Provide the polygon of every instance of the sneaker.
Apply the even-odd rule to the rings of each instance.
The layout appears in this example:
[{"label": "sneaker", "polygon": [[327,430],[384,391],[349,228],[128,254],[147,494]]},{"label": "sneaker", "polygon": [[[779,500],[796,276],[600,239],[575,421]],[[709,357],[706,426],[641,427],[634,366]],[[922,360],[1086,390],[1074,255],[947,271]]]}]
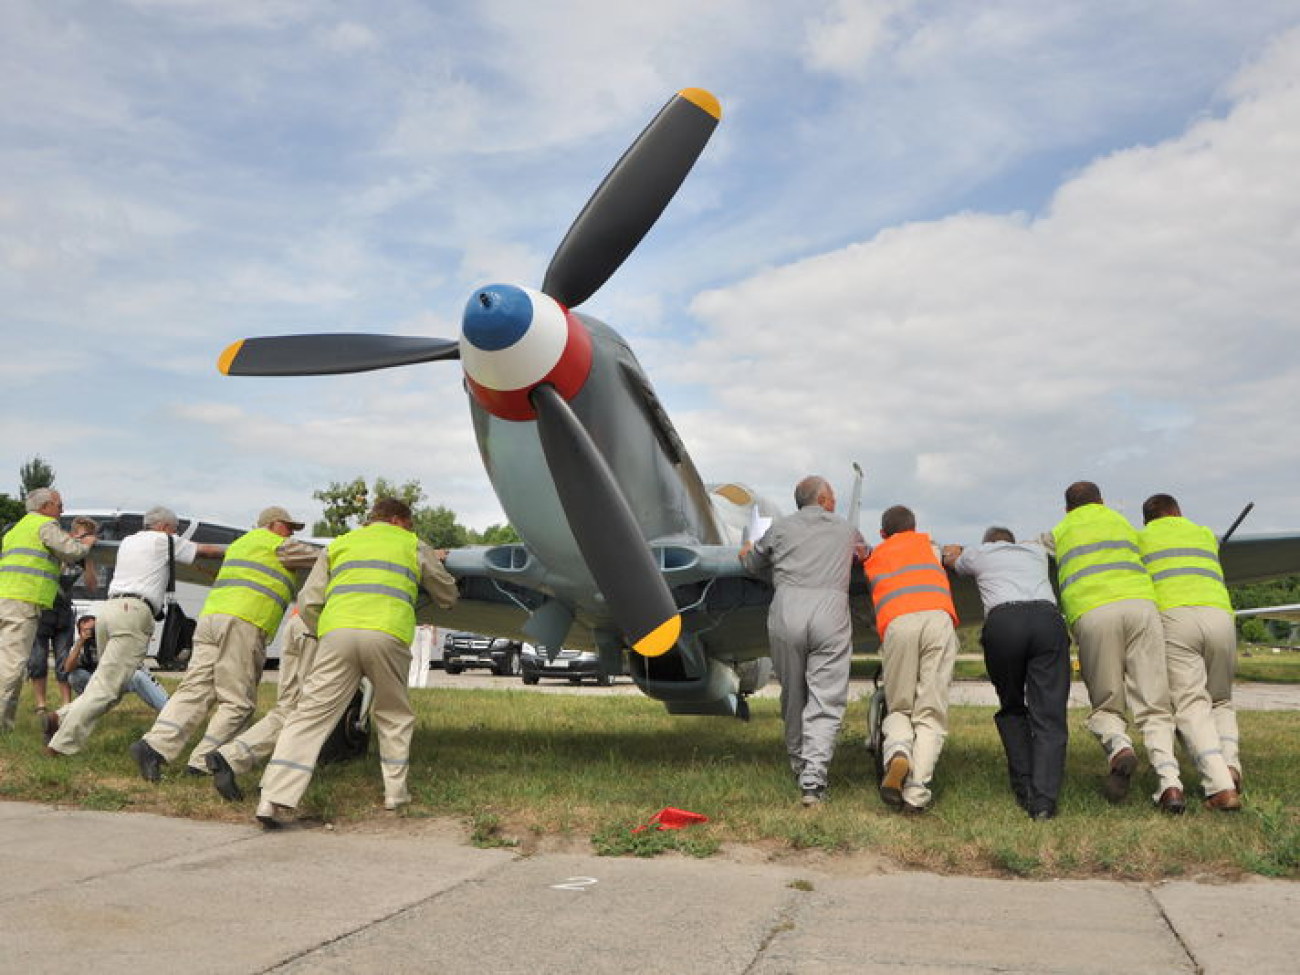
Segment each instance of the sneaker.
[{"label": "sneaker", "polygon": [[295,808],[274,803],[263,798],[258,804],[255,817],[267,829],[277,829],[293,821],[295,814]]},{"label": "sneaker", "polygon": [[212,776],[214,788],[225,799],[229,801],[240,801],[244,797],[242,791],[238,785],[233,770],[226,759],[217,750],[209,753],[205,756],[205,763]]},{"label": "sneaker", "polygon": [[801,790],[801,802],[803,806],[808,807],[820,805],[824,803],[826,798],[826,792],[825,787],[819,786],[814,787],[806,787]]},{"label": "sneaker", "polygon": [[132,743],[129,747],[129,752],[136,761],[142,778],[147,782],[158,783],[161,779],[161,768],[165,761],[159,753],[142,738]]},{"label": "sneaker", "polygon": [[1103,785],[1103,793],[1110,803],[1121,803],[1128,795],[1132,776],[1137,766],[1137,757],[1132,748],[1125,747],[1118,751],[1110,760],[1109,771]]},{"label": "sneaker", "polygon": [[397,811],[407,806],[410,802],[410,798],[400,799],[385,798],[384,803],[384,809],[388,811]]},{"label": "sneaker", "polygon": [[907,757],[901,753],[895,755],[888,762],[885,773],[879,787],[879,792],[882,799],[887,805],[896,808],[901,808],[903,804],[902,789],[907,776],[910,771],[910,763]]},{"label": "sneaker", "polygon": [[44,744],[48,746],[50,742],[60,727],[60,720],[57,712],[51,712],[47,711],[40,714]]}]

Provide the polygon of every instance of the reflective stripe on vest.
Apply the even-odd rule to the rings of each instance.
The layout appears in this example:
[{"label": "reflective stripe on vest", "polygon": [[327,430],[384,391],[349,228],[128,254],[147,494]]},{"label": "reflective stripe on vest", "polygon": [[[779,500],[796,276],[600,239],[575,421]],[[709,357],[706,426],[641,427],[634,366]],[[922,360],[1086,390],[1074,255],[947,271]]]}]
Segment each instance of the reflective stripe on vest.
[{"label": "reflective stripe on vest", "polygon": [[294,594],[296,582],[294,576],[284,568],[275,552],[286,539],[264,527],[247,532],[230,545],[208,598],[200,615],[223,614],[235,616],[259,627],[269,638],[273,637]]},{"label": "reflective stripe on vest", "polygon": [[882,638],[890,622],[901,615],[925,610],[941,610],[948,613],[956,626],[958,620],[952,600],[947,573],[936,559],[928,535],[916,532],[901,532],[884,540],[863,563],[870,586],[875,610],[877,628]]},{"label": "reflective stripe on vest", "polygon": [[329,547],[330,580],[326,592],[326,601],[317,626],[317,634],[322,637],[331,630],[343,628],[378,630],[392,635],[408,645],[414,637],[415,623],[414,607],[419,589],[420,574],[417,537],[411,532],[386,522],[376,522],[337,538]]},{"label": "reflective stripe on vest", "polygon": [[0,598],[14,599],[32,603],[46,609],[52,607],[59,590],[60,563],[41,540],[39,533],[44,524],[54,522],[53,518],[33,512],[25,515],[4,536],[0,553]]},{"label": "reflective stripe on vest", "polygon": [[1123,516],[1102,504],[1092,503],[1073,509],[1053,530],[1062,605],[1068,621],[1071,625],[1086,612],[1109,603],[1135,598],[1155,600],[1154,589],[1139,556],[1137,533]]},{"label": "reflective stripe on vest", "polygon": [[1154,585],[1158,607],[1163,610],[1181,606],[1208,606],[1232,611],[1231,601],[1224,582],[1218,555],[1218,541],[1211,530],[1179,516],[1154,519],[1138,534],[1141,557]]}]

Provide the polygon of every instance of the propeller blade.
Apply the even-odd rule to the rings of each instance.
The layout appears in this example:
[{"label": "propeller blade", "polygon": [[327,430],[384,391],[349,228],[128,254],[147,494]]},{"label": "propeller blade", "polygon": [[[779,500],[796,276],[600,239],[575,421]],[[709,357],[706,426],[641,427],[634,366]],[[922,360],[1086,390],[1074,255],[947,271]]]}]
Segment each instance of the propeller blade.
[{"label": "propeller blade", "polygon": [[541,444],[566,517],[584,558],[616,621],[635,651],[645,656],[658,656],[674,646],[682,628],[674,600],[628,504],[597,446],[563,397],[551,386],[543,383],[531,392]]},{"label": "propeller blade", "polygon": [[556,251],[545,276],[542,290],[566,307],[577,307],[598,290],[625,260],[661,215],[699,156],[721,117],[719,101],[709,92],[691,88],[675,94],[618,161],[584,207]]},{"label": "propeller blade", "polygon": [[238,341],[227,347],[219,356],[218,367],[223,374],[250,376],[297,376],[351,373],[430,361],[459,358],[459,343],[455,340],[422,337],[351,333],[323,333],[251,338]]}]

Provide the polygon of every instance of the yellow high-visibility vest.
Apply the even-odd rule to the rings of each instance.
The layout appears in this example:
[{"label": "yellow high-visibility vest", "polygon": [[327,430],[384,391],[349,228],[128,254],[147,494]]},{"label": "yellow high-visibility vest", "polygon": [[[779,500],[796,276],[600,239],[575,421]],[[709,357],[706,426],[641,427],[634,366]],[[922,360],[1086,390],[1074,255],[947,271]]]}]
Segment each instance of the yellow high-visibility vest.
[{"label": "yellow high-visibility vest", "polygon": [[44,609],[52,608],[59,589],[60,563],[40,539],[39,532],[44,524],[55,521],[49,517],[32,511],[21,519],[4,535],[0,551],[0,597],[33,603]]},{"label": "yellow high-visibility vest", "polygon": [[1085,613],[1100,606],[1127,599],[1155,599],[1153,585],[1140,559],[1137,534],[1126,518],[1102,504],[1092,503],[1074,509],[1053,529],[1062,605],[1068,622],[1072,625]]},{"label": "yellow high-visibility vest", "polygon": [[330,630],[344,628],[378,630],[392,635],[408,645],[413,640],[415,627],[415,604],[419,589],[420,572],[417,535],[389,522],[375,522],[335,539],[329,547],[330,580],[326,592],[326,601],[317,625],[317,636],[324,637]]},{"label": "yellow high-visibility vest", "polygon": [[232,615],[258,626],[269,638],[273,637],[295,593],[296,579],[281,563],[275,552],[286,539],[264,527],[245,533],[229,546],[211,591],[204,604],[200,615],[217,614]]},{"label": "yellow high-visibility vest", "polygon": [[1158,607],[1163,610],[1181,606],[1208,606],[1232,611],[1231,601],[1225,585],[1218,555],[1218,541],[1211,530],[1180,516],[1171,516],[1152,520],[1139,534],[1139,545],[1142,560],[1153,582]]}]

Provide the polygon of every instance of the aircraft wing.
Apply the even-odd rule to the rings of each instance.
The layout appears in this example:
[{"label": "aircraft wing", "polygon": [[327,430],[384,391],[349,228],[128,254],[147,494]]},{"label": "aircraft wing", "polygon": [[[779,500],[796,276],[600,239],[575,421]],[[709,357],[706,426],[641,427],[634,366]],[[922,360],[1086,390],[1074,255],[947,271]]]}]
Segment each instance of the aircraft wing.
[{"label": "aircraft wing", "polygon": [[1230,585],[1273,578],[1300,573],[1300,534],[1263,534],[1246,536],[1234,536],[1222,545],[1220,556],[1226,582]]},{"label": "aircraft wing", "polygon": [[1271,620],[1300,623],[1300,604],[1291,604],[1278,606],[1241,609],[1235,611],[1236,617],[1256,617]]},{"label": "aircraft wing", "polygon": [[[425,599],[416,607],[419,620],[444,627],[532,640],[522,629],[529,615],[551,599],[577,603],[574,594],[583,592],[591,583],[565,578],[548,569],[522,544],[512,544],[488,547],[476,546],[450,550],[445,565],[457,582],[461,598],[452,610],[441,610]],[[749,576],[741,568],[735,547],[669,543],[651,545],[652,553],[681,610],[721,618],[759,608],[765,617],[771,587]],[[577,650],[595,647],[590,625],[584,625],[593,608],[577,605],[576,622],[564,644]],[[765,632],[758,645],[746,657],[767,655]],[[755,640],[741,636],[732,649]]]}]

